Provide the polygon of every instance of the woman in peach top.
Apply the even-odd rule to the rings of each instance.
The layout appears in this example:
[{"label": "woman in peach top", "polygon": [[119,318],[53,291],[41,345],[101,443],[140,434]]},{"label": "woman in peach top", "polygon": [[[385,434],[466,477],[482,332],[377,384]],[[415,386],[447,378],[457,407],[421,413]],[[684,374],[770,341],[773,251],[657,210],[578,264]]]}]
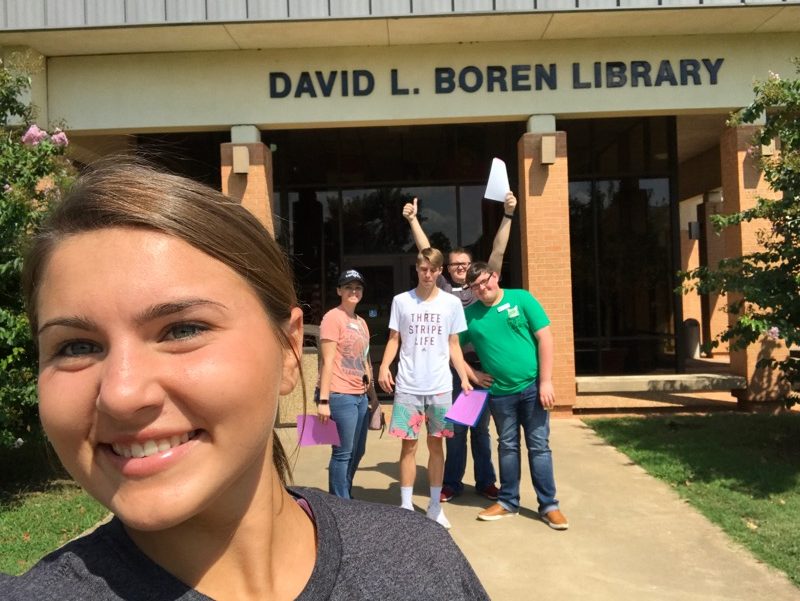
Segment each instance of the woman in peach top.
[{"label": "woman in peach top", "polygon": [[372,372],[369,357],[369,332],[366,322],[355,313],[356,307],[362,298],[364,289],[364,278],[358,271],[351,269],[343,272],[338,279],[337,294],[342,298],[339,306],[327,312],[322,320],[320,328],[321,350],[321,365],[317,413],[322,422],[331,419],[336,423],[341,445],[333,445],[329,468],[329,493],[344,498],[351,498],[352,480],[364,453],[368,428],[368,395],[377,401],[372,383]]}]

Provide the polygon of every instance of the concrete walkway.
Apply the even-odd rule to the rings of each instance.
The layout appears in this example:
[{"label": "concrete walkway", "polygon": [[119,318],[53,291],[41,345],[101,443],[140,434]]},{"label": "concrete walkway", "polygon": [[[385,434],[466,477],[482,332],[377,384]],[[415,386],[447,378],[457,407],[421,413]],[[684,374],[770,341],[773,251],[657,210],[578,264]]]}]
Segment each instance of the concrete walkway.
[{"label": "concrete walkway", "polygon": [[[571,523],[567,532],[555,532],[537,519],[535,497],[527,470],[523,470],[521,515],[494,522],[478,522],[475,515],[491,502],[469,491],[444,506],[453,527],[450,533],[470,561],[490,595],[496,601],[534,600],[539,601],[799,601],[800,591],[784,575],[756,561],[749,553],[732,542],[715,526],[681,500],[670,487],[652,478],[599,438],[577,418],[553,420],[551,438],[561,507]],[[369,501],[399,504],[397,470],[400,442],[391,437],[370,431],[366,454],[354,484],[354,496]],[[300,449],[295,468],[295,484],[327,489],[327,465],[331,447],[305,447]],[[426,463],[428,454],[423,443],[419,449],[415,504],[422,512],[427,505]],[[294,448],[294,430],[282,429],[278,433],[290,449]],[[468,465],[467,482],[471,481],[472,465]]]}]

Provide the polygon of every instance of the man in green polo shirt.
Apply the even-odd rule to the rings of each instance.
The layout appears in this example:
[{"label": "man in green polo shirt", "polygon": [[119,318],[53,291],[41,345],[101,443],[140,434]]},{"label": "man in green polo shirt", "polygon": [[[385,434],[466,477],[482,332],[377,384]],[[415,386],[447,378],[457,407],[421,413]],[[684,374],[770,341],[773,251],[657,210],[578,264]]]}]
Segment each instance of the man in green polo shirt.
[{"label": "man in green polo shirt", "polygon": [[461,344],[472,343],[480,359],[483,371],[472,370],[475,379],[482,387],[489,387],[489,408],[497,429],[501,487],[497,502],[477,515],[480,520],[492,521],[517,515],[520,505],[520,425],[524,433],[533,485],[537,495],[539,517],[555,530],[566,530],[569,522],[559,509],[553,469],[552,455],[549,445],[549,411],[555,404],[555,395],[552,383],[553,355],[553,338],[548,317],[537,300],[527,290],[499,288],[498,275],[486,262],[475,262],[467,271],[466,282],[479,301],[464,309],[468,330],[460,335]]}]

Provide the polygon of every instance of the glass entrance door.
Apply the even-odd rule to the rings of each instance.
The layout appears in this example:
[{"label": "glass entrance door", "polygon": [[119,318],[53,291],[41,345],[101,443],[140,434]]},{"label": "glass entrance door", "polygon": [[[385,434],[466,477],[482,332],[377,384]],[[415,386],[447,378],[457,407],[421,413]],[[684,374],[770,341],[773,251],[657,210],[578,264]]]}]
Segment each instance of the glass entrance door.
[{"label": "glass entrance door", "polygon": [[675,233],[672,226],[675,208],[671,170],[673,151],[669,141],[674,132],[674,123],[668,118],[614,119],[563,123],[570,137],[570,182],[569,186],[570,232],[576,370],[578,374],[625,374],[648,373],[661,369],[674,371],[676,366],[675,288],[677,283],[672,255]]},{"label": "glass entrance door", "polygon": [[579,373],[648,373],[660,367],[669,368],[674,364],[674,333],[672,307],[672,290],[674,283],[670,257],[669,180],[665,179],[641,179],[632,178],[570,182],[574,322],[576,342],[576,366]]}]

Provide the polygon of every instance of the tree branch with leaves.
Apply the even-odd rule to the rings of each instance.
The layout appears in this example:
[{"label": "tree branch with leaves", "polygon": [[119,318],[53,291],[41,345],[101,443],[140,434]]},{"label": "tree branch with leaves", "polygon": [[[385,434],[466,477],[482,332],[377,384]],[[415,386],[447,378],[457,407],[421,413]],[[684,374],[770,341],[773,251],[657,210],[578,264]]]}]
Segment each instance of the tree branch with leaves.
[{"label": "tree branch with leaves", "polygon": [[[729,125],[756,124],[765,119],[748,152],[758,162],[766,182],[776,194],[776,198],[757,198],[754,206],[738,213],[710,217],[716,231],[762,219],[765,225],[757,234],[758,250],[741,256],[725,258],[715,268],[702,267],[682,274],[684,292],[695,290],[700,294],[729,293],[728,313],[733,317],[727,329],[712,342],[712,347],[727,341],[732,349],[742,349],[766,337],[782,341],[790,349],[800,344],[800,78],[800,59],[795,59],[796,77],[785,79],[771,72],[766,80],[755,82],[753,102],[729,120]],[[800,358],[790,355],[783,360],[767,357],[758,360],[757,367],[777,368],[793,389],[800,387]],[[761,155],[761,147],[770,145],[774,140],[779,151],[766,157]],[[786,398],[787,407],[795,403],[796,398]]]}]

